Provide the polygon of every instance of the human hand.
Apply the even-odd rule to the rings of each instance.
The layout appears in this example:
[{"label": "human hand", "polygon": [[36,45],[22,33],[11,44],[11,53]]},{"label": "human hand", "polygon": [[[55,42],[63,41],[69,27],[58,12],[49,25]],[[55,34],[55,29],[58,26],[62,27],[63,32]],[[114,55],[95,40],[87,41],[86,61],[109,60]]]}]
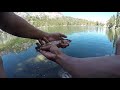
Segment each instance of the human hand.
[{"label": "human hand", "polygon": [[[50,44],[55,45],[59,48],[67,48],[65,47],[69,46],[69,44],[71,41],[72,40],[65,39],[63,40],[53,41],[46,44]],[[41,45],[38,43],[36,43],[37,45],[36,49],[40,49],[40,47],[44,46],[42,45]],[[44,45],[45,45],[45,44],[44,43]]]},{"label": "human hand", "polygon": [[5,70],[4,70],[2,58],[0,56],[0,78],[6,78]]},{"label": "human hand", "polygon": [[120,55],[120,38],[118,38],[118,40],[116,42],[116,48],[115,55]]},{"label": "human hand", "polygon": [[46,33],[46,35],[45,33],[43,37],[39,39],[40,44],[43,45],[46,43],[48,43],[52,41],[63,40],[65,39],[63,38],[67,38],[67,36],[63,34],[59,33]]},{"label": "human hand", "polygon": [[65,39],[63,40],[61,40],[57,42],[56,46],[59,48],[65,48],[70,45],[68,44],[72,41],[71,40]]},{"label": "human hand", "polygon": [[[38,51],[42,54],[48,59],[54,61],[56,61],[57,57],[58,56],[63,54],[56,45],[52,44],[49,44],[45,45],[41,47],[40,47],[41,48],[36,50]],[[39,44],[37,44],[38,48],[39,46]]]}]

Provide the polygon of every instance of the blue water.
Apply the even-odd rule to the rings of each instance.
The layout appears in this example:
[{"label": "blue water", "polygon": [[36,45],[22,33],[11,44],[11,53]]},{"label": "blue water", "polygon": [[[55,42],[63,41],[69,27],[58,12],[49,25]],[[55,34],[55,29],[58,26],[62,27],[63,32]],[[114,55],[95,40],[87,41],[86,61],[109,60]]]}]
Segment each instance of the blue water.
[{"label": "blue water", "polygon": [[[60,77],[59,74],[58,74],[61,69],[61,67],[55,63],[51,61],[46,59],[44,62],[44,60],[39,62],[36,60],[39,60],[35,58],[40,55],[41,55],[40,53],[36,52],[35,47],[37,45],[34,45],[25,50],[18,53],[13,53],[9,52],[8,54],[2,56],[4,66],[5,70],[6,73],[9,78],[15,77],[20,78],[58,78]],[[113,46],[113,42],[110,42],[110,41],[106,33],[106,30],[97,29],[96,31],[95,27],[93,30],[89,30],[89,28],[85,31],[80,31],[68,34],[68,39],[72,40],[72,43],[71,41],[70,46],[61,50],[66,54],[75,57],[81,58],[90,57],[96,57],[101,56],[110,55],[114,54],[115,50],[115,49]]]},{"label": "blue water", "polygon": [[76,57],[82,58],[87,57],[94,57],[99,56],[110,55],[114,53],[113,43],[109,41],[108,37],[104,34],[103,33],[89,32],[84,33],[86,32],[80,32],[78,33],[74,33],[70,35],[68,35],[68,38],[72,40],[72,41],[69,47],[67,47],[64,51],[65,53],[71,56]]}]

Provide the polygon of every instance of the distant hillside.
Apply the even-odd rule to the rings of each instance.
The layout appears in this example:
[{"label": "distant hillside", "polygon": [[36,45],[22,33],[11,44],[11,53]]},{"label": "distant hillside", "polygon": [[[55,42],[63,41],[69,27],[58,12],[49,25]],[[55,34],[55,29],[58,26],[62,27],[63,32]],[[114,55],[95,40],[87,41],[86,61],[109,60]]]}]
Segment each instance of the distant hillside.
[{"label": "distant hillside", "polygon": [[62,13],[58,12],[15,12],[15,14],[16,14],[24,18],[24,17],[29,16],[36,16],[40,18],[40,17],[47,16],[50,18],[62,17],[63,16]]},{"label": "distant hillside", "polygon": [[99,26],[103,26],[103,24],[98,22],[88,21],[89,20],[75,18],[62,15],[62,13],[58,12],[15,12],[16,14],[22,17],[28,21],[28,22],[37,27],[44,26],[57,26],[64,25],[62,26],[73,25],[88,26],[97,26],[95,25]]}]

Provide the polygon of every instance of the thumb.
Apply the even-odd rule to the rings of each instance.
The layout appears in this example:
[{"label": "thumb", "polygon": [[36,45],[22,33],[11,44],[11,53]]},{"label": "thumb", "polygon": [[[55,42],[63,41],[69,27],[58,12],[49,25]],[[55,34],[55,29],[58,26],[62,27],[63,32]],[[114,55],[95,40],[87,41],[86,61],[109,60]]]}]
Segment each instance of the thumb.
[{"label": "thumb", "polygon": [[43,46],[39,49],[44,50],[50,50],[51,46],[52,45],[45,45],[47,46]]},{"label": "thumb", "polygon": [[67,38],[67,36],[61,33],[60,32],[60,36],[66,38]]},{"label": "thumb", "polygon": [[55,54],[51,53],[52,52],[48,52],[41,50],[40,49],[40,53],[46,57],[48,59],[53,60],[51,59],[55,58]]},{"label": "thumb", "polygon": [[49,40],[45,37],[42,39],[47,43],[49,43]]}]

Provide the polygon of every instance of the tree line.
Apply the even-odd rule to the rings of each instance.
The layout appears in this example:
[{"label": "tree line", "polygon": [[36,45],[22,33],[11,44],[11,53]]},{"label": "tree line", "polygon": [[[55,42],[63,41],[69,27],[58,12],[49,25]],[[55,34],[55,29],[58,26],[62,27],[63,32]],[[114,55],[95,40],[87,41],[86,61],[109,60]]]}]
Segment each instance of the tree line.
[{"label": "tree line", "polygon": [[111,28],[115,28],[115,29],[120,27],[120,18],[119,14],[120,14],[118,11],[117,14],[110,17],[110,18],[107,23],[107,27],[110,29]]},{"label": "tree line", "polygon": [[97,21],[97,22],[85,20],[86,19],[80,19],[66,16],[53,18],[50,18],[47,16],[40,17],[36,16],[26,16],[26,18],[25,19],[32,24],[37,27],[44,26],[62,26],[73,25],[88,26],[101,26],[105,25],[101,23]]}]

